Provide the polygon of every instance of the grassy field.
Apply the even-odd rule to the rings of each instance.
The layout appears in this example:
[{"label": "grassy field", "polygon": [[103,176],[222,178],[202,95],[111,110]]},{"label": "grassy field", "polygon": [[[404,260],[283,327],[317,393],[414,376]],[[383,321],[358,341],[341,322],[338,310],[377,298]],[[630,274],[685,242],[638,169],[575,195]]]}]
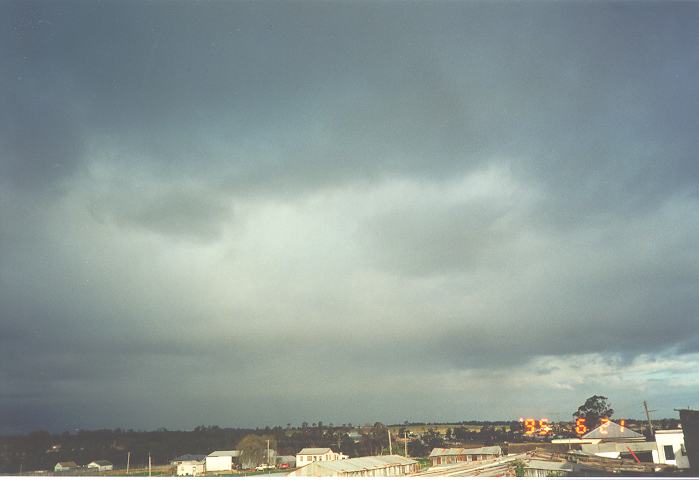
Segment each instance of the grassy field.
[{"label": "grassy field", "polygon": [[[119,476],[138,477],[149,476],[148,468],[131,468],[128,474],[126,473],[126,469],[115,470],[102,472],[95,472],[90,475],[111,476]],[[170,465],[160,465],[151,467],[151,476],[171,476],[175,474],[174,468]]]}]

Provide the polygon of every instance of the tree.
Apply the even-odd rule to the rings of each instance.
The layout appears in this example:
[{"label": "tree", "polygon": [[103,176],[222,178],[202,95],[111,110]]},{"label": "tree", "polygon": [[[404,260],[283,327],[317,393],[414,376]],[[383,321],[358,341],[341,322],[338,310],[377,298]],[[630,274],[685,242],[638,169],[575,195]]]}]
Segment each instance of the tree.
[{"label": "tree", "polygon": [[267,440],[269,440],[269,448],[272,450],[276,450],[277,443],[275,438],[268,436],[261,436],[252,434],[248,434],[237,444],[237,449],[241,451],[240,458],[241,463],[245,466],[256,466],[267,462],[267,458],[268,454],[267,449]]},{"label": "tree", "polygon": [[522,460],[516,460],[511,464],[514,468],[515,476],[518,477],[524,477],[525,475],[525,471],[526,463]]},{"label": "tree", "polygon": [[586,400],[584,404],[579,407],[577,411],[573,413],[573,416],[579,418],[585,418],[588,429],[593,429],[599,426],[601,418],[608,418],[612,416],[614,412],[607,400],[607,397],[598,395],[594,395]]}]

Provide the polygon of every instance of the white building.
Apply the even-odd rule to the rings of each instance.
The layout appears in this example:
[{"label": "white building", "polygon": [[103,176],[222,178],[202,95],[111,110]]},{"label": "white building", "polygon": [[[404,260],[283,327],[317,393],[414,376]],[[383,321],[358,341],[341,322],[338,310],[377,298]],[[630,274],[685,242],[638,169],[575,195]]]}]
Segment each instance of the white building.
[{"label": "white building", "polygon": [[65,461],[63,462],[59,462],[55,465],[54,470],[56,472],[74,470],[80,467],[74,462],[72,461]]},{"label": "white building", "polygon": [[177,463],[176,476],[196,476],[205,474],[206,469],[206,460],[185,460]]},{"label": "white building", "polygon": [[206,456],[205,463],[207,472],[218,471],[229,471],[233,470],[238,458],[240,455],[240,451],[236,450],[232,450],[228,451],[215,451]]},{"label": "white building", "polygon": [[655,438],[657,445],[658,459],[657,463],[675,465],[679,468],[685,469],[689,469],[689,461],[685,447],[683,429],[674,429],[672,430],[657,430],[655,433]]},{"label": "white building", "polygon": [[348,456],[341,453],[335,453],[329,448],[305,448],[296,454],[296,468],[302,467],[316,461],[325,461],[340,460],[349,458]]},{"label": "white building", "polygon": [[113,464],[110,462],[106,460],[96,460],[92,462],[90,462],[87,466],[87,468],[96,469],[99,471],[108,471],[113,470]]}]

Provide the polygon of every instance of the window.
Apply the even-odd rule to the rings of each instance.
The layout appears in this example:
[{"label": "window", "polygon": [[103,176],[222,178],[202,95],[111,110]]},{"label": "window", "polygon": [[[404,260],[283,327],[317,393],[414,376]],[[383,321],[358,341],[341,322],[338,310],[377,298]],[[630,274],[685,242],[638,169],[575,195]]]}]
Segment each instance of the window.
[{"label": "window", "polygon": [[672,445],[665,445],[664,448],[665,456],[666,460],[675,460],[675,454]]}]

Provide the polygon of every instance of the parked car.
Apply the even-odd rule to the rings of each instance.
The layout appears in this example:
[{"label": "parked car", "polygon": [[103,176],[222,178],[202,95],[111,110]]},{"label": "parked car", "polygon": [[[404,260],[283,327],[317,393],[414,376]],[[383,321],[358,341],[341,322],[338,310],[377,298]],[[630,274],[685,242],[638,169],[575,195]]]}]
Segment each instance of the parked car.
[{"label": "parked car", "polygon": [[256,467],[257,472],[258,471],[262,471],[271,469],[275,468],[273,466],[266,464],[262,464]]}]

